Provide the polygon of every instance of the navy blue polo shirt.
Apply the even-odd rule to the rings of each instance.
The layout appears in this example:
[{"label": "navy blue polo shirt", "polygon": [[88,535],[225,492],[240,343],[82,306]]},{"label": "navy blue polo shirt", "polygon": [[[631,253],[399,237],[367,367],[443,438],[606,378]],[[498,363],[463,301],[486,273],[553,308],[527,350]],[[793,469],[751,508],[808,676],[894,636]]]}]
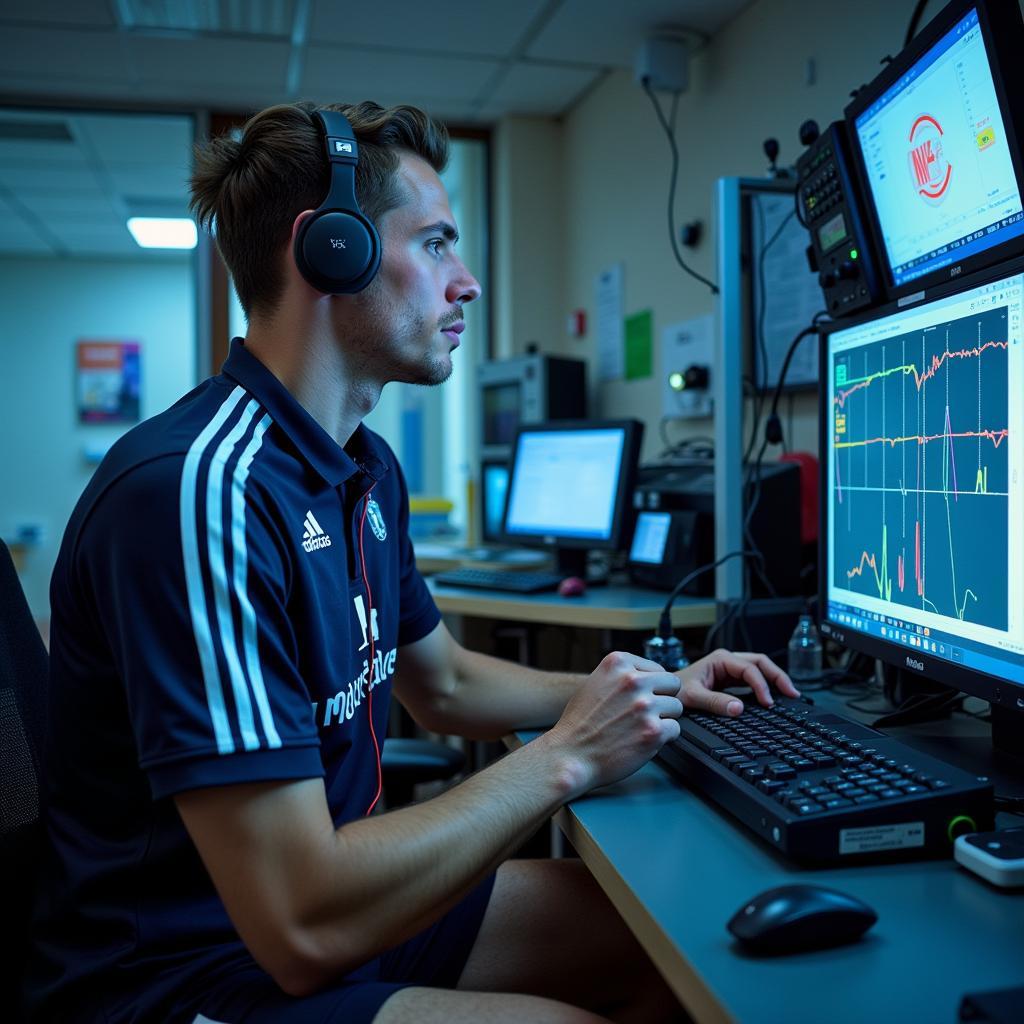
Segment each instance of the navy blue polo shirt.
[{"label": "navy blue polo shirt", "polygon": [[222,373],[122,437],[99,466],[67,526],[51,585],[51,729],[45,763],[47,850],[42,866],[30,991],[56,1019],[148,1019],[249,961],[170,798],[185,790],[233,783],[322,777],[336,825],[364,816],[377,791],[376,754],[370,728],[370,705],[377,739],[383,742],[398,648],[431,633],[441,617],[416,567],[408,534],[408,495],[395,457],[383,440],[361,425],[343,449],[320,427],[266,368],[236,339]]}]

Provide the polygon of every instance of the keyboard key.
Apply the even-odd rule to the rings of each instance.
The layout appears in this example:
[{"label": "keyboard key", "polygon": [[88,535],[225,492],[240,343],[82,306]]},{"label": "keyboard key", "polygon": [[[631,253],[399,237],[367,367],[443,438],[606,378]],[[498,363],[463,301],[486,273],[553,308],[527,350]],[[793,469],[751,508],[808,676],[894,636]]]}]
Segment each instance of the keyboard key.
[{"label": "keyboard key", "polygon": [[823,809],[823,805],[813,802],[804,802],[794,805],[791,809],[797,814],[804,816],[815,813]]},{"label": "keyboard key", "polygon": [[767,775],[772,779],[781,780],[785,780],[795,778],[796,774],[795,770],[787,764],[778,763],[768,764],[765,770]]},{"label": "keyboard key", "polygon": [[737,753],[733,747],[720,747],[711,752],[711,756],[717,761],[721,762],[725,757],[733,755]]},{"label": "keyboard key", "polygon": [[890,788],[885,788],[877,792],[877,795],[882,799],[891,799],[903,796],[903,791],[898,789]]},{"label": "keyboard key", "polygon": [[851,801],[842,797],[836,796],[823,798],[823,806],[827,809],[835,809],[837,808],[853,806]]},{"label": "keyboard key", "polygon": [[866,794],[854,797],[854,803],[860,805],[879,801],[879,797],[874,794]]},{"label": "keyboard key", "polygon": [[786,788],[785,782],[769,778],[765,778],[757,783],[757,787],[760,791],[769,795]]}]

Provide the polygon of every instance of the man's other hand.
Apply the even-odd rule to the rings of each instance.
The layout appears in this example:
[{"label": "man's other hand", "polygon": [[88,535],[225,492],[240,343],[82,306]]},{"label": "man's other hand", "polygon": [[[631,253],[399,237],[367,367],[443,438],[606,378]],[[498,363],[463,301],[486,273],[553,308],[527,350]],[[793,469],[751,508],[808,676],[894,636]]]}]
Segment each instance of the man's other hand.
[{"label": "man's other hand", "polygon": [[787,674],[765,655],[747,652],[735,652],[719,649],[674,674],[680,684],[677,695],[687,709],[735,717],[743,712],[743,704],[736,696],[715,691],[725,687],[745,685],[752,690],[760,704],[766,707],[773,706],[772,688],[787,697],[800,697],[799,693]]}]

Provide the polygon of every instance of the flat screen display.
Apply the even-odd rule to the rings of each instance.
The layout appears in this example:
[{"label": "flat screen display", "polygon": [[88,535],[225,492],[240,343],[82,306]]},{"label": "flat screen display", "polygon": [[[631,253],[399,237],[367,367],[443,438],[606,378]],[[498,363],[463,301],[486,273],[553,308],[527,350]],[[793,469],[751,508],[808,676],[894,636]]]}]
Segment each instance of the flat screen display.
[{"label": "flat screen display", "polygon": [[645,511],[638,513],[634,535],[629,555],[630,562],[658,565],[663,563],[671,522],[670,513]]},{"label": "flat screen display", "polygon": [[827,511],[824,536],[827,618],[841,627],[899,647],[897,660],[923,664],[920,656],[1024,686],[1024,337],[1024,275],[1018,274],[827,334],[823,349],[823,432]]},{"label": "flat screen display", "polygon": [[619,492],[621,467],[626,445],[626,433],[623,428],[566,430],[533,430],[519,434],[505,522],[505,533],[510,537],[555,537],[608,542],[612,537]]},{"label": "flat screen display", "polygon": [[883,93],[854,119],[854,136],[859,146],[893,286],[897,287],[1024,234],[1024,210],[986,44],[974,6]]},{"label": "flat screen display", "polygon": [[482,468],[483,508],[483,536],[485,540],[496,541],[502,538],[502,522],[508,486],[509,474],[508,464],[503,463],[485,463]]}]

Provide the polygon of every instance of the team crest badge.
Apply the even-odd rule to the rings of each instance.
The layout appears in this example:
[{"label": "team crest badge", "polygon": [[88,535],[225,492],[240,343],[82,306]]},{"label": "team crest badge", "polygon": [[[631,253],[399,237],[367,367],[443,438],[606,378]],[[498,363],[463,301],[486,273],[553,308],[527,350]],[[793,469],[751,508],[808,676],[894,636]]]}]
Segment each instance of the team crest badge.
[{"label": "team crest badge", "polygon": [[387,529],[379,505],[375,500],[371,499],[368,503],[367,510],[367,516],[374,534],[379,541],[384,541],[387,536]]}]

